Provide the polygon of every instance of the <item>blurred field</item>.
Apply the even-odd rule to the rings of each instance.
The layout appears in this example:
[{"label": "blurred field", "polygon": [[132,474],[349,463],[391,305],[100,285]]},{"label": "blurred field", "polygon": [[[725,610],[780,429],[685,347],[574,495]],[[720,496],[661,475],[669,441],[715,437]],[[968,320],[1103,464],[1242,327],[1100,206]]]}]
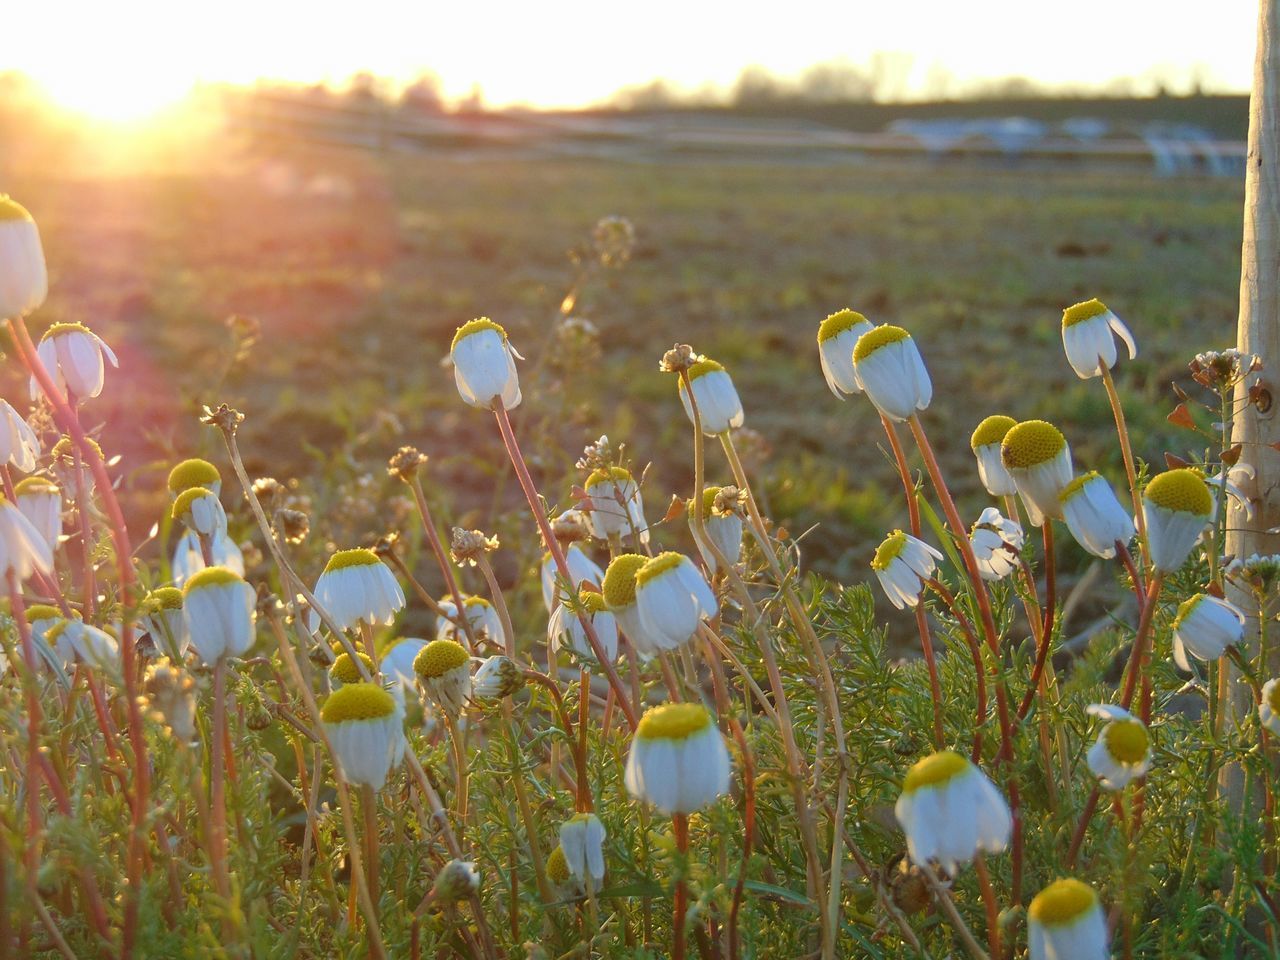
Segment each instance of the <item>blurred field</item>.
[{"label": "blurred field", "polygon": [[[638,463],[653,462],[645,490],[653,516],[691,483],[687,428],[671,380],[656,370],[662,350],[681,340],[729,365],[744,399],[748,422],[773,448],[765,470],[792,478],[769,486],[770,507],[794,534],[820,523],[804,541],[805,557],[820,570],[860,580],[873,542],[902,520],[876,417],[866,401],[833,399],[820,376],[813,335],[822,316],[845,305],[913,330],[935,379],[935,403],[927,422],[963,493],[974,493],[968,433],[989,412],[1025,417],[1054,412],[1083,465],[1118,467],[1104,392],[1076,379],[1062,356],[1058,331],[1061,307],[1096,294],[1131,324],[1143,352],[1120,372],[1140,455],[1153,460],[1187,442],[1163,422],[1172,404],[1168,386],[1195,351],[1232,344],[1239,271],[1240,189],[1235,182],[988,169],[641,164],[515,160],[473,155],[406,157],[312,149],[239,158],[170,175],[71,179],[18,170],[4,184],[40,221],[52,272],[52,295],[38,321],[85,320],[119,350],[127,370],[93,411],[107,419],[106,441],[125,454],[129,489],[153,496],[170,453],[214,449],[194,417],[200,403],[228,402],[247,412],[246,443],[255,472],[341,486],[366,474],[381,489],[386,455],[409,441],[432,454],[440,485],[476,491],[448,515],[488,507],[502,458],[491,422],[461,403],[442,361],[454,326],[482,313],[503,322],[529,361],[518,427],[537,428],[535,451],[550,492],[566,477],[583,443],[603,433],[627,441]],[[602,356],[568,372],[544,361],[550,325],[574,272],[565,252],[588,238],[595,220],[610,213],[629,217],[639,234],[633,262],[589,279],[573,312],[600,327]],[[326,535],[358,539],[382,532],[388,518],[335,512],[317,520]],[[225,319],[235,313],[257,320],[261,334],[237,364]]]}]

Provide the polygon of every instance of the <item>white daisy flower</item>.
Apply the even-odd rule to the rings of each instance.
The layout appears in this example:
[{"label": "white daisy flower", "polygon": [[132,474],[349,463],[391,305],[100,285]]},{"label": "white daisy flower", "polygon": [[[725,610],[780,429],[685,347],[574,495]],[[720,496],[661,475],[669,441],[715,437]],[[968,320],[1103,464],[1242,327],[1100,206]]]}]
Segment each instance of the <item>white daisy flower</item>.
[{"label": "white daisy flower", "polygon": [[397,741],[403,737],[402,722],[393,696],[378,684],[366,682],[346,683],[329,695],[322,708],[321,719],[327,736],[332,747],[336,764],[346,782],[379,790],[384,786],[390,770]]},{"label": "white daisy flower", "polygon": [[1086,758],[1090,770],[1098,777],[1103,788],[1112,791],[1121,790],[1133,780],[1145,775],[1150,765],[1151,752],[1149,735],[1145,725],[1125,709],[1110,704],[1094,704],[1086,708],[1089,714],[1106,720],[1096,742],[1089,750]]},{"label": "white daisy flower", "polygon": [[1075,540],[1088,552],[1103,559],[1111,559],[1117,555],[1117,542],[1127,546],[1136,533],[1133,519],[1119,501],[1109,483],[1096,472],[1089,472],[1075,478],[1063,488],[1060,497],[1064,521]]},{"label": "white daisy flower", "polygon": [[1028,909],[1028,942],[1031,960],[1109,960],[1110,954],[1106,917],[1096,892],[1089,886],[1075,879],[1068,878],[1053,882],[1033,898]]},{"label": "white daisy flower", "polygon": [[191,487],[184,491],[174,500],[171,510],[172,518],[198,534],[210,538],[227,535],[227,517],[218,497],[211,491],[201,487]]},{"label": "white daisy flower", "polygon": [[[702,431],[707,436],[716,436],[743,425],[744,413],[739,396],[728,372],[716,361],[704,358],[691,366],[687,372],[693,397],[697,404]],[[681,400],[688,417],[693,423],[693,409],[681,378],[678,388]]]},{"label": "white daisy flower", "polygon": [[[507,638],[501,618],[495,607],[485,598],[474,596],[466,596],[463,601],[466,618],[478,642],[486,639],[505,650]],[[437,639],[451,639],[467,647],[467,637],[465,631],[459,629],[454,622],[458,615],[455,605],[452,600],[442,600],[438,604],[443,614],[437,621]]]},{"label": "white daisy flower", "polygon": [[373,625],[388,625],[394,622],[396,613],[405,606],[405,596],[393,573],[371,549],[358,548],[338,551],[331,556],[313,591],[316,598],[341,629],[351,629],[362,623]]},{"label": "white daisy flower", "polygon": [[1095,298],[1072,306],[1063,311],[1062,336],[1065,351],[1070,364],[1081,379],[1101,376],[1103,369],[1110,369],[1116,362],[1117,354],[1114,336],[1118,335],[1125,342],[1130,359],[1136,358],[1137,348],[1131,333],[1122,321],[1100,301]]},{"label": "white daisy flower", "polygon": [[1187,559],[1212,516],[1214,507],[1212,495],[1202,476],[1195,469],[1179,468],[1166,471],[1152,478],[1143,492],[1142,500],[1151,562],[1158,570],[1168,573],[1178,570]]},{"label": "white daisy flower", "polygon": [[559,827],[559,848],[562,852],[567,868],[574,878],[585,885],[589,878],[595,885],[604,879],[605,873],[603,846],[606,835],[605,827],[594,813],[578,813]]},{"label": "white daisy flower", "polygon": [[669,703],[646,710],[638,725],[627,761],[624,780],[628,792],[637,799],[653,804],[663,815],[690,814],[707,807],[729,791],[730,759],[724,739],[706,708],[698,703]]},{"label": "white daisy flower", "polygon": [[992,415],[980,422],[971,436],[971,448],[976,458],[981,482],[991,496],[1000,497],[1012,495],[1017,492],[1016,484],[1003,463],[1001,452],[1002,443],[1007,433],[1018,423],[1013,418],[1003,415]]},{"label": "white daisy flower", "polygon": [[922,541],[897,529],[878,548],[870,564],[889,599],[897,609],[916,606],[924,587],[924,581],[932,577],[937,561],[943,559],[941,553]]},{"label": "white daisy flower", "polygon": [[191,645],[206,665],[211,666],[225,656],[240,656],[249,650],[254,641],[255,595],[253,590],[239,575],[224,567],[213,566],[201,570],[186,581],[183,590],[183,613]]},{"label": "white daisy flower", "polygon": [[12,572],[20,583],[36,572],[49,573],[53,568],[53,551],[44,536],[14,504],[0,496],[0,577]]},{"label": "white daisy flower", "polygon": [[[34,431],[29,425],[8,402],[0,400],[0,463],[8,464],[23,473],[30,473],[34,470],[41,451],[39,441]],[[0,219],[0,234],[3,234],[3,221]],[[0,207],[4,203],[0,198]],[[0,273],[4,269],[0,265]]]},{"label": "white daisy flower", "polygon": [[1002,462],[1012,477],[1033,526],[1042,526],[1046,517],[1062,519],[1061,493],[1073,478],[1073,467],[1070,449],[1062,433],[1053,425],[1041,420],[1031,420],[1018,423],[1008,431],[1002,443]]},{"label": "white daisy flower", "polygon": [[143,603],[140,625],[151,635],[156,645],[177,662],[181,662],[190,642],[183,610],[183,591],[175,587],[161,587],[152,591]]},{"label": "white daisy flower", "polygon": [[490,656],[481,662],[473,678],[473,696],[479,700],[496,700],[510,696],[521,689],[525,682],[524,677],[516,663],[504,655]]},{"label": "white daisy flower", "polygon": [[[703,494],[703,519],[707,537],[731,565],[737,563],[741,552],[744,527],[742,515],[735,511],[721,513],[714,510],[716,499],[723,488],[715,486],[705,488]],[[688,512],[691,533],[707,568],[713,576],[717,573],[718,563],[714,551],[702,539],[696,527],[694,504],[690,501]]]},{"label": "white daisy flower", "polygon": [[[578,611],[571,610],[565,605],[557,605],[548,622],[548,647],[553,651],[561,646],[568,646],[579,660],[592,664],[596,658],[580,619]],[[579,593],[579,609],[589,620],[610,663],[616,662],[618,645],[618,624],[614,614],[608,610],[603,595],[594,591],[584,590]]]},{"label": "white daisy flower", "polygon": [[862,387],[858,380],[853,361],[853,353],[859,338],[875,326],[861,314],[850,309],[844,309],[828,316],[820,325],[817,337],[822,372],[829,388],[837,398],[843,399],[844,395],[862,393]]},{"label": "white daisy flower", "polygon": [[453,640],[437,639],[426,645],[415,658],[413,668],[430,700],[446,713],[455,717],[460,713],[466,701],[472,694],[472,680],[470,670],[470,656],[461,644]]},{"label": "white daisy flower", "polygon": [[853,358],[855,374],[867,395],[879,411],[892,421],[905,421],[917,411],[928,407],[932,397],[932,383],[915,342],[907,331],[898,326],[882,325],[865,332],[856,343]]},{"label": "white daisy flower", "polygon": [[[105,365],[108,361],[112,367],[119,367],[117,357],[107,344],[87,327],[79,323],[57,323],[46,330],[37,348],[37,359],[49,374],[58,390],[65,395],[69,392],[77,400],[91,399],[100,395],[105,384]],[[33,375],[30,380],[30,396],[33,401],[41,394],[39,383]]]},{"label": "white daisy flower", "polygon": [[6,195],[0,194],[0,318],[21,318],[41,306],[46,299],[48,286],[46,263],[37,225],[26,209]]},{"label": "white daisy flower", "polygon": [[1222,656],[1227,648],[1240,642],[1243,638],[1245,615],[1229,602],[1203,593],[1196,593],[1180,605],[1172,626],[1174,660],[1181,669],[1189,672],[1191,668],[1187,653],[1203,661],[1213,661]]},{"label": "white daisy flower", "polygon": [[649,536],[644,514],[641,492],[630,471],[622,467],[616,467],[596,469],[588,477],[583,486],[589,500],[589,513],[593,534],[600,539],[607,539],[612,535],[627,537],[634,532],[638,533],[641,543],[648,543]]},{"label": "white daisy flower", "polygon": [[14,491],[17,508],[40,534],[52,552],[56,552],[61,540],[63,528],[61,489],[51,481],[42,477],[28,477],[18,483]]},{"label": "white daisy flower", "polygon": [[987,507],[972,528],[970,540],[981,576],[986,580],[1001,580],[1019,568],[1019,555],[1025,541],[1024,531],[1019,523],[1002,515],[995,507]]},{"label": "white daisy flower", "polygon": [[636,603],[644,633],[660,649],[675,649],[688,642],[703,619],[715,617],[719,610],[718,601],[703,576],[689,558],[677,552],[663,552],[646,563],[636,571]]},{"label": "white daisy flower", "polygon": [[[55,606],[44,604],[31,604],[25,607],[25,613],[33,638],[38,641],[46,643],[52,648],[52,643],[47,640],[47,631],[56,626],[63,618],[62,612]],[[1,675],[4,670],[0,670]]]},{"label": "white daisy flower", "polygon": [[95,670],[102,672],[114,672],[119,662],[119,646],[115,637],[103,630],[77,619],[64,619],[45,631],[45,641],[51,645],[68,669],[77,662],[83,663]]},{"label": "white daisy flower", "polygon": [[168,476],[167,484],[171,497],[175,498],[186,490],[195,487],[202,487],[211,491],[216,495],[220,495],[221,487],[221,476],[216,467],[206,460],[195,458],[182,461],[173,467]]},{"label": "white daisy flower", "polygon": [[620,554],[611,561],[605,573],[602,592],[607,609],[614,617],[617,625],[630,641],[636,652],[646,659],[652,657],[659,648],[659,640],[651,638],[641,619],[636,598],[637,587],[636,574],[650,559],[640,554]]},{"label": "white daisy flower", "polygon": [[413,665],[418,654],[427,644],[427,640],[420,638],[402,638],[385,650],[380,663],[380,670],[385,680],[398,684],[403,689],[414,689],[416,677]]},{"label": "white daisy flower", "polygon": [[[206,567],[199,536],[194,530],[187,530],[177,541],[171,563],[171,577],[175,585],[181,586],[194,575]],[[227,568],[240,576],[244,576],[245,566],[242,552],[235,542],[227,535],[211,537],[210,545],[213,565]]]},{"label": "white daisy flower", "polygon": [[1261,701],[1258,708],[1260,722],[1262,726],[1276,736],[1280,736],[1280,678],[1273,678],[1264,684],[1261,691]]},{"label": "white daisy flower", "polygon": [[943,751],[926,757],[914,764],[905,777],[902,791],[895,805],[895,816],[905,833],[910,859],[920,866],[936,860],[948,874],[954,875],[958,866],[970,862],[978,852],[1001,853],[1008,844],[1012,828],[1011,812],[1005,799],[987,776],[969,760],[952,751]]},{"label": "white daisy flower", "polygon": [[521,403],[521,394],[515,360],[523,359],[510,343],[503,327],[487,318],[480,318],[471,321],[458,328],[452,341],[451,354],[457,388],[463,400],[471,406],[484,409],[491,409],[495,400],[500,400],[505,410],[513,409]]},{"label": "white daisy flower", "polygon": [[[571,586],[575,592],[580,589],[581,582],[585,580],[599,586],[603,579],[603,570],[576,544],[571,544],[563,551],[571,579]],[[561,602],[561,598],[557,596],[556,585],[558,570],[551,552],[544,553],[541,565],[541,579],[543,599],[548,613],[552,613]]]}]

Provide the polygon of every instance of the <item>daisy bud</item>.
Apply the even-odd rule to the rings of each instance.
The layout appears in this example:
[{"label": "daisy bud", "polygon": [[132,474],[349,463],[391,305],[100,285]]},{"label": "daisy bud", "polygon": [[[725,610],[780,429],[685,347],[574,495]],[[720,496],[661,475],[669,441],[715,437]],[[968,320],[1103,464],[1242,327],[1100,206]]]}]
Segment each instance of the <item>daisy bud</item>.
[{"label": "daisy bud", "polygon": [[550,524],[553,536],[562,544],[569,544],[588,539],[591,535],[591,524],[587,513],[578,509],[569,509],[551,520]]},{"label": "daisy bud", "polygon": [[1028,908],[1028,935],[1030,960],[1109,960],[1110,954],[1106,918],[1097,894],[1091,887],[1077,880],[1068,878],[1055,881],[1034,897]]},{"label": "daisy bud", "polygon": [[1255,553],[1246,558],[1233,560],[1226,569],[1226,575],[1242,587],[1246,587],[1253,592],[1261,599],[1265,599],[1280,583],[1280,554],[1263,554]]},{"label": "daisy bud", "polygon": [[344,685],[329,696],[321,711],[321,719],[328,739],[332,747],[336,764],[344,780],[350,784],[382,789],[391,768],[394,747],[401,733],[401,721],[393,696],[376,683],[358,682]]},{"label": "daisy bud", "polygon": [[1012,477],[1033,526],[1042,526],[1046,517],[1058,519],[1062,518],[1061,493],[1074,477],[1070,449],[1062,433],[1051,424],[1041,420],[1019,422],[1006,433],[1001,448],[1002,462]]},{"label": "daisy bud", "polygon": [[861,393],[862,389],[854,369],[853,354],[859,338],[875,326],[861,314],[850,309],[844,309],[828,316],[820,325],[817,337],[822,371],[828,386],[836,397],[842,399],[844,395]]},{"label": "daisy bud", "polygon": [[[743,425],[744,413],[740,399],[730,376],[721,364],[713,360],[703,358],[688,368],[689,388],[696,403],[703,433],[707,436],[716,436]],[[681,400],[689,420],[693,423],[694,411],[682,378],[678,387]]]},{"label": "daisy bud", "polygon": [[[105,362],[109,362],[113,368],[119,366],[116,356],[109,346],[88,328],[81,323],[57,323],[46,330],[37,348],[37,359],[44,367],[61,393],[82,400],[99,396],[105,384]],[[30,396],[34,400],[42,393],[34,375],[30,381]]]},{"label": "daisy bud", "polygon": [[243,655],[252,645],[254,640],[255,597],[253,589],[238,575],[225,567],[214,566],[203,569],[186,581],[183,590],[183,613],[191,644],[206,666],[212,666],[223,657]]},{"label": "daisy bud", "polygon": [[182,461],[173,467],[169,473],[167,482],[170,495],[175,498],[183,492],[194,487],[202,487],[211,491],[216,495],[220,495],[221,485],[220,473],[213,464],[203,459],[194,458]]},{"label": "daisy bud", "polygon": [[[487,640],[505,649],[507,637],[500,615],[490,602],[480,597],[473,596],[465,598],[463,602],[466,618],[478,643]],[[450,639],[465,645],[466,641],[465,631],[460,631],[454,622],[458,615],[455,604],[448,599],[438,603],[443,615],[439,620],[437,631],[437,639]]]},{"label": "daisy bud", "polygon": [[448,862],[437,874],[433,888],[437,898],[447,902],[452,902],[467,899],[479,892],[480,878],[473,862],[466,862],[454,859]]},{"label": "daisy bud", "polygon": [[1173,623],[1173,657],[1178,666],[1185,671],[1191,670],[1186,653],[1204,661],[1213,661],[1222,656],[1227,648],[1240,642],[1243,637],[1245,615],[1228,601],[1198,592],[1180,605]]},{"label": "daisy bud", "polygon": [[0,496],[0,576],[13,573],[18,582],[26,580],[35,572],[48,573],[53,569],[52,549],[43,535],[14,504]]},{"label": "daisy bud", "polygon": [[[722,513],[717,507],[722,493],[726,488],[708,487],[703,490],[703,518],[707,537],[731,565],[735,564],[740,557],[743,534],[743,518],[735,508]],[[694,522],[694,506],[691,500],[688,509],[691,532],[707,567],[713,576],[717,571],[717,562],[714,551],[703,542]],[[732,491],[737,488],[727,488]]]},{"label": "daisy bud", "polygon": [[0,194],[0,319],[21,318],[39,307],[47,296],[47,269],[37,226],[26,209],[6,195]]},{"label": "daisy bud", "polygon": [[1065,486],[1060,496],[1063,518],[1072,536],[1088,553],[1106,560],[1116,556],[1118,542],[1127,546],[1135,534],[1134,522],[1128,511],[1122,506],[1109,483],[1096,472],[1089,472],[1074,479]]},{"label": "daisy bud", "polygon": [[1103,369],[1114,367],[1117,357],[1114,335],[1118,335],[1126,344],[1130,359],[1136,358],[1137,348],[1131,333],[1122,321],[1100,301],[1095,298],[1072,306],[1063,311],[1062,336],[1065,351],[1070,364],[1082,380],[1102,375]]},{"label": "daisy bud", "polygon": [[59,545],[62,534],[62,500],[59,486],[42,477],[29,477],[16,484],[14,491],[17,508],[40,534],[53,553]]},{"label": "daisy bud", "polygon": [[924,587],[924,581],[932,577],[937,561],[942,559],[941,553],[922,541],[897,529],[878,548],[870,564],[888,597],[897,609],[916,606]]},{"label": "daisy bud", "polygon": [[359,548],[334,552],[315,586],[315,597],[341,629],[351,629],[363,622],[371,625],[392,624],[397,612],[405,606],[405,597],[394,575],[372,550]]},{"label": "daisy bud", "polygon": [[227,534],[227,520],[225,512],[216,495],[211,491],[201,487],[192,487],[182,492],[174,501],[171,512],[172,518],[203,537],[213,537]]},{"label": "daisy bud", "polygon": [[[38,438],[30,426],[9,403],[0,399],[0,462],[12,466],[23,473],[29,473],[33,471],[41,451]],[[2,232],[2,221],[0,221],[0,232]]]},{"label": "daisy bud", "polygon": [[981,482],[991,496],[1000,497],[1012,495],[1017,492],[1016,484],[1003,463],[1001,452],[1003,439],[1017,423],[1013,418],[1002,415],[994,415],[986,418],[977,426],[971,437],[971,448],[976,458]]},{"label": "daisy bud", "polygon": [[[174,583],[180,586],[206,567],[199,536],[194,530],[186,530],[177,542],[171,563],[171,576]],[[244,557],[239,547],[226,534],[211,537],[210,548],[214,566],[224,567],[243,577],[245,570]]]},{"label": "daisy bud", "polygon": [[548,645],[553,648],[563,645],[569,646],[576,657],[587,663],[595,663],[596,657],[580,620],[579,613],[584,614],[592,626],[609,662],[615,662],[617,658],[618,636],[618,624],[614,614],[607,609],[603,595],[594,591],[582,590],[578,598],[578,610],[572,610],[565,604],[557,605],[550,618],[548,626]]},{"label": "daisy bud", "polygon": [[522,358],[512,346],[503,327],[487,318],[479,318],[471,321],[458,328],[452,341],[451,354],[458,391],[465,402],[477,408],[492,409],[495,400],[500,400],[504,409],[510,410],[521,403],[521,395],[515,361]]},{"label": "daisy bud", "polygon": [[715,617],[720,609],[715,595],[700,572],[688,557],[676,552],[663,552],[646,563],[636,571],[636,603],[644,633],[660,649],[675,649],[686,643],[695,634],[702,619]]},{"label": "daisy bud", "polygon": [[1019,567],[1019,554],[1025,539],[1021,525],[1014,520],[1003,517],[997,508],[987,507],[972,528],[970,539],[982,578],[986,580],[1001,580]]},{"label": "daisy bud", "polygon": [[932,397],[932,384],[915,342],[907,331],[898,326],[882,325],[863,333],[857,341],[853,356],[855,376],[877,409],[892,421],[905,421],[917,411],[928,407]]},{"label": "daisy bud", "polygon": [[[570,588],[576,593],[584,580],[600,585],[605,573],[577,544],[571,544],[563,551],[570,575]],[[541,565],[541,581],[543,597],[548,613],[553,612],[556,606],[565,601],[566,594],[563,589],[557,590],[558,568],[550,551],[544,553]]]},{"label": "daisy bud", "polygon": [[472,695],[472,680],[470,672],[470,656],[462,645],[453,640],[437,639],[426,645],[415,657],[413,668],[429,698],[441,709],[451,716],[458,716],[465,702]]},{"label": "daisy bud", "polygon": [[1214,505],[1212,496],[1202,476],[1193,469],[1181,468],[1166,471],[1153,478],[1143,492],[1142,500],[1151,561],[1158,570],[1167,573],[1175,571],[1183,565],[1212,516]]},{"label": "daisy bud", "polygon": [[498,700],[511,696],[520,690],[525,684],[524,677],[519,667],[508,657],[499,655],[490,657],[482,661],[473,678],[473,696],[478,699]]},{"label": "daisy bud", "polygon": [[1094,704],[1086,708],[1087,713],[1106,720],[1097,740],[1088,752],[1086,759],[1090,770],[1098,777],[1103,788],[1114,791],[1121,790],[1133,780],[1146,774],[1150,764],[1150,739],[1146,726],[1124,708],[1108,704]]},{"label": "daisy bud", "polygon": [[638,799],[653,804],[663,815],[688,814],[701,810],[729,791],[730,758],[723,738],[705,707],[698,703],[669,703],[646,710],[638,725],[627,761],[624,780],[628,792]]},{"label": "daisy bud", "polygon": [[590,474],[583,486],[590,502],[589,509],[590,519],[594,535],[602,540],[614,535],[627,536],[637,532],[642,543],[648,543],[648,531],[644,515],[641,493],[630,471],[622,467],[598,468]]},{"label": "daisy bud", "polygon": [[905,833],[910,860],[921,866],[935,860],[950,874],[954,874],[958,864],[967,864],[978,852],[1000,853],[1006,848],[1012,831],[1012,818],[1008,804],[990,779],[973,763],[953,751],[943,751],[926,757],[914,764],[905,777],[902,791],[895,805],[895,816]]},{"label": "daisy bud", "polygon": [[[367,682],[357,666],[357,662],[352,660],[348,653],[344,652],[337,655],[328,672],[333,690],[341,689],[344,685]],[[373,659],[365,653],[357,651],[358,662],[363,666],[368,676],[373,677],[378,671]]]},{"label": "daisy bud", "polygon": [[1273,678],[1264,684],[1261,691],[1261,701],[1259,705],[1259,717],[1261,725],[1274,735],[1280,736],[1280,678]]},{"label": "daisy bud", "polygon": [[606,838],[606,831],[598,817],[591,813],[579,813],[562,824],[559,830],[560,846],[568,869],[575,879],[585,883],[588,877],[597,885],[605,876],[605,867],[603,853],[603,843]]},{"label": "daisy bud", "polygon": [[143,687],[150,708],[155,718],[167,725],[175,738],[184,742],[191,742],[196,736],[195,716],[194,679],[174,663],[168,660],[160,660],[148,666],[144,679]]},{"label": "daisy bud", "polygon": [[167,651],[171,658],[180,661],[187,649],[190,641],[183,612],[183,591],[175,587],[161,587],[151,592],[143,602],[140,624],[153,638],[157,644]]}]

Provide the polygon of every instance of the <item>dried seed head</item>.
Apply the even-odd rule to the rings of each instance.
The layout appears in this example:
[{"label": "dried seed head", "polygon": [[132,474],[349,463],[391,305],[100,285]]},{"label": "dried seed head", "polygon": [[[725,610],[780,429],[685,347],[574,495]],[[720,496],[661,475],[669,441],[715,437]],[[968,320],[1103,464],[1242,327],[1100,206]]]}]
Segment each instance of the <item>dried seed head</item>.
[{"label": "dried seed head", "polygon": [[590,473],[600,469],[609,467],[615,461],[615,451],[607,435],[603,435],[594,442],[585,446],[582,457],[576,463],[577,469]]},{"label": "dried seed head", "polygon": [[745,490],[740,489],[733,484],[719,488],[712,501],[710,514],[714,516],[727,516],[732,515],[745,516],[746,504],[747,499]]},{"label": "dried seed head", "polygon": [[263,505],[265,510],[269,512],[283,504],[287,493],[287,488],[273,477],[264,477],[253,480],[252,489],[253,493]]},{"label": "dried seed head", "polygon": [[634,225],[626,218],[614,215],[602,218],[596,224],[593,231],[593,243],[601,264],[607,268],[619,268],[630,259],[636,240]]},{"label": "dried seed head", "polygon": [[660,363],[660,372],[679,373],[689,370],[705,359],[688,344],[676,344],[669,350],[665,352]]},{"label": "dried seed head", "polygon": [[490,537],[480,530],[468,530],[458,527],[453,527],[451,537],[450,553],[455,563],[474,566],[485,553],[497,550],[500,544],[496,536]]},{"label": "dried seed head", "polygon": [[160,659],[149,666],[145,675],[143,687],[150,708],[155,719],[169,727],[175,737],[184,741],[191,741],[195,736],[195,725],[194,680],[190,675],[167,659]]},{"label": "dried seed head", "polygon": [[571,509],[564,512],[551,521],[552,533],[563,545],[588,539],[591,535],[590,520],[582,510]]},{"label": "dried seed head", "polygon": [[220,405],[215,409],[205,405],[200,419],[203,424],[214,426],[218,428],[228,435],[234,435],[238,427],[245,419],[243,414],[224,403]]},{"label": "dried seed head", "polygon": [[309,516],[300,510],[288,509],[279,509],[275,515],[275,527],[288,543],[298,544],[308,536],[310,528]]},{"label": "dried seed head", "polygon": [[428,460],[427,456],[414,447],[410,446],[403,446],[391,457],[388,463],[388,473],[406,482],[410,481],[421,467],[425,465]]}]

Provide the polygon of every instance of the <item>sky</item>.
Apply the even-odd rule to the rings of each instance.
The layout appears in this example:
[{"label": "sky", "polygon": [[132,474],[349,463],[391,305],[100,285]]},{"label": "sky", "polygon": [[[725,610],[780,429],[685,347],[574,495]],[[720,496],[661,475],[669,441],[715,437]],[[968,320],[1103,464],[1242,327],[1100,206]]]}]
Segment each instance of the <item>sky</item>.
[{"label": "sky", "polygon": [[425,0],[222,0],[196,3],[189,0],[39,0],[9,5],[5,13],[6,42],[0,68],[24,71],[68,106],[103,112],[146,109],[178,99],[198,82],[275,80],[339,82],[364,70],[403,82],[429,69],[441,77],[446,95],[463,96],[479,84],[489,105],[582,106],[599,102],[620,88],[663,78],[684,89],[731,84],[745,65],[760,64],[779,76],[797,74],[811,64],[843,57],[858,63],[881,51],[909,54],[913,68],[910,92],[918,92],[935,64],[963,82],[1018,75],[1047,84],[1102,84],[1111,79],[1163,70],[1177,76],[1198,64],[1210,90],[1247,91],[1254,52],[1257,0],[1170,0],[1156,5],[1146,0],[972,0],[966,4],[947,0],[778,0],[774,2],[703,0],[490,2],[442,4]]}]

